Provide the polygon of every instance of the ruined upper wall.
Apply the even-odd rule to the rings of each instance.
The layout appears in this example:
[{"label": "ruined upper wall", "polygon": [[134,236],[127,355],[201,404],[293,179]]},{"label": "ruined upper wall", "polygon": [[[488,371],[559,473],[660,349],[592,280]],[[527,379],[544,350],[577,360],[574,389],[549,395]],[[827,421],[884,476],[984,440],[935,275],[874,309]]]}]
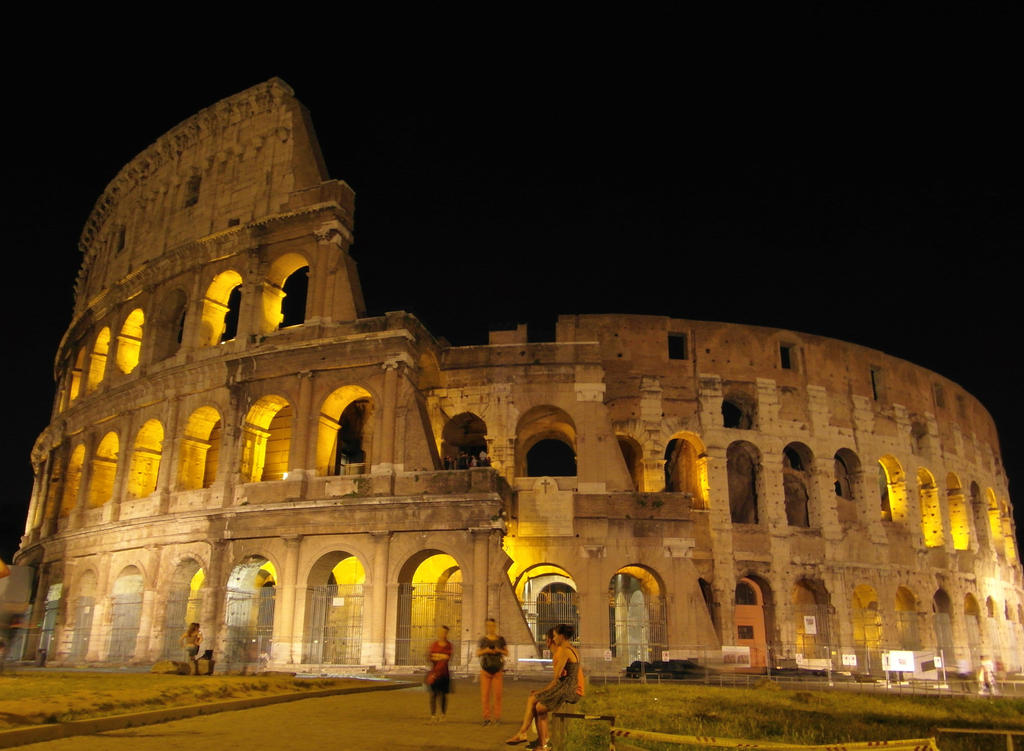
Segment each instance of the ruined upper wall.
[{"label": "ruined upper wall", "polygon": [[[213,233],[296,208],[293,204],[317,200],[308,191],[327,180],[327,172],[308,114],[288,85],[276,77],[212,105],[174,127],[126,165],[110,183],[97,202],[83,230],[79,245],[85,257],[76,288],[76,314],[81,312],[98,292],[173,248]],[[346,185],[342,195],[352,196]]]},{"label": "ruined upper wall", "polygon": [[[782,329],[731,323],[699,321],[647,315],[594,315],[561,315],[557,325],[557,342],[598,342],[608,383],[608,399],[635,396],[640,377],[657,377],[662,388],[679,392],[685,398],[690,397],[697,377],[706,374],[722,377],[725,391],[732,384],[753,384],[758,379],[771,379],[783,390],[802,391],[808,385],[826,389],[832,422],[839,427],[852,427],[853,397],[860,397],[875,405],[875,414],[883,416],[895,403],[904,406],[910,416],[935,415],[942,440],[952,443],[951,428],[955,424],[988,444],[999,457],[999,443],[995,423],[984,406],[958,384],[931,370],[867,347],[835,339]],[[685,358],[673,359],[669,357],[668,340],[670,333],[685,338]],[[789,348],[789,367],[784,367],[781,348]]]}]

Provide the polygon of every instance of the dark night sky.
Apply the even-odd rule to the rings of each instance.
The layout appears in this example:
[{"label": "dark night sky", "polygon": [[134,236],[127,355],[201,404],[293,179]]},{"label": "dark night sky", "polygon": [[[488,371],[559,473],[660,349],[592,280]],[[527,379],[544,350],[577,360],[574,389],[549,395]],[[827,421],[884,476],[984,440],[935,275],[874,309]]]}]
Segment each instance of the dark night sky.
[{"label": "dark night sky", "polygon": [[5,198],[2,208],[10,295],[23,302],[8,307],[7,433],[0,556],[9,561],[22,531],[32,480],[28,457],[34,439],[47,423],[53,395],[52,359],[71,312],[79,233],[96,199],[121,166],[174,125],[214,102],[277,74],[288,82],[312,114],[331,176],[347,181],[357,193],[355,255],[370,314],[407,309],[455,344],[485,343],[487,329],[526,321],[551,331],[558,313],[632,312],[778,326],[862,343],[930,368],[956,381],[984,402],[997,422],[1011,482],[1024,479],[1024,430],[1017,398],[1017,262],[1021,241],[1021,123],[992,61],[916,60],[890,67],[828,61],[674,57],[566,56],[543,67],[515,62],[496,67],[477,55],[385,66],[381,51],[358,58],[352,52],[332,66],[277,63],[191,64],[100,69],[85,59],[55,80],[29,75],[7,81],[6,100],[20,115],[6,120]]}]

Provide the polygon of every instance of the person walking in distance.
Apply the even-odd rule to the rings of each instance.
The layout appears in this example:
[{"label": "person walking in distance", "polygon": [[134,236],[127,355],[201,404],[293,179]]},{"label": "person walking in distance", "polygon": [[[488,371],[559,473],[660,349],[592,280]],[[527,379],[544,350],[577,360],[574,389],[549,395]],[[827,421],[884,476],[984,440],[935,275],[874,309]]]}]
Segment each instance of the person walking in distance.
[{"label": "person walking in distance", "polygon": [[[437,639],[429,646],[427,656],[431,665],[431,669],[425,680],[430,690],[430,700],[431,722],[439,722],[445,719],[447,708],[447,698],[450,688],[449,662],[452,655],[452,646],[447,637],[449,630],[447,626],[441,625],[438,630]],[[440,714],[437,710],[438,698],[440,698]]]},{"label": "person walking in distance", "polygon": [[504,659],[508,654],[506,640],[498,632],[497,621],[493,618],[488,618],[485,623],[486,634],[479,640],[477,654],[481,663],[480,682],[483,725],[497,724],[501,718],[503,686]]}]

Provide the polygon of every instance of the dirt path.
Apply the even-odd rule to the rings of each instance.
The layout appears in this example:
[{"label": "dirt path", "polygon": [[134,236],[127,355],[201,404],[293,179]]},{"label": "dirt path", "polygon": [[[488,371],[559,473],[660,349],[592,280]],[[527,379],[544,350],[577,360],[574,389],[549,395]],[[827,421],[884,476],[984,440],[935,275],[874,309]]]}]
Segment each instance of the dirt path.
[{"label": "dirt path", "polygon": [[510,749],[502,741],[512,734],[521,717],[528,691],[543,684],[526,681],[507,681],[502,724],[482,727],[478,684],[468,680],[458,680],[455,694],[450,696],[448,718],[441,724],[428,723],[429,697],[422,688],[367,693],[304,700],[246,710],[228,712],[136,728],[20,746],[27,751],[165,751],[170,748],[185,751],[233,751],[237,749],[258,749],[270,751],[299,748],[444,751],[458,749]]}]

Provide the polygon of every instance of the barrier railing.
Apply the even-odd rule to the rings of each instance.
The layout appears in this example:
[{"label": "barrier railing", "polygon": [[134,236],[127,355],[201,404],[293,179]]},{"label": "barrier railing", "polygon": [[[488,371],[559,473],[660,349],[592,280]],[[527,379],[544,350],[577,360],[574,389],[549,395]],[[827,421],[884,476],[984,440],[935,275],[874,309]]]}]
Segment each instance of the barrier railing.
[{"label": "barrier railing", "polygon": [[[609,751],[645,751],[630,741],[644,741],[692,747],[730,749],[764,749],[774,751],[858,751],[870,749],[884,749],[888,751],[940,751],[934,738],[930,738],[852,742],[809,745],[770,741],[756,741],[706,736],[688,736],[616,727],[614,716],[559,712],[554,712],[551,725],[552,744],[555,749],[562,749],[567,720],[600,721],[609,723]],[[953,729],[945,729],[951,732],[960,732]],[[1007,747],[1012,751],[1012,745]]]},{"label": "barrier railing", "polygon": [[979,729],[957,728],[937,728],[936,731],[941,734],[971,734],[984,735],[1005,736],[1007,751],[1014,751],[1014,736],[1024,736],[1024,731],[1020,731],[1001,729]]}]

